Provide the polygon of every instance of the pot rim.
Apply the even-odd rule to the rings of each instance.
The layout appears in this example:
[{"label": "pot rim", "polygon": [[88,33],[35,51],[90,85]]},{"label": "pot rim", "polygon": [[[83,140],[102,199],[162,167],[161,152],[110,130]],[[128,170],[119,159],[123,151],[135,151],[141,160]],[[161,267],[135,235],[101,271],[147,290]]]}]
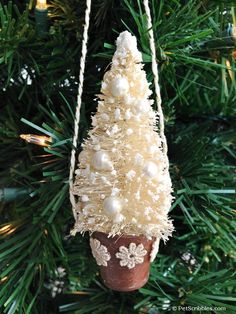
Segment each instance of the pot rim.
[{"label": "pot rim", "polygon": [[147,240],[152,241],[156,239],[156,237],[153,237],[149,238],[145,235],[142,234],[138,235],[133,234],[133,235],[130,234],[126,235],[128,234],[124,234],[118,235],[119,234],[107,236],[110,234],[108,233],[107,233],[99,231],[95,231],[91,233],[90,236],[93,237],[93,235],[97,234],[106,235],[108,239],[125,238],[129,239],[136,238],[144,239],[145,238]]}]

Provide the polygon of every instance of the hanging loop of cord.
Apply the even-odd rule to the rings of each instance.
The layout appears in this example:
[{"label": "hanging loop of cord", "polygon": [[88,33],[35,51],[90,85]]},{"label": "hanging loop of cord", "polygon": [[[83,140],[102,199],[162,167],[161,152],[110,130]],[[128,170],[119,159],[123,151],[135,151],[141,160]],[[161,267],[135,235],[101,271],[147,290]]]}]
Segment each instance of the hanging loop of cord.
[{"label": "hanging loop of cord", "polygon": [[69,188],[70,200],[72,207],[74,217],[76,220],[76,216],[75,207],[76,201],[75,197],[73,193],[73,182],[76,160],[76,154],[79,132],[80,110],[81,108],[83,88],[84,78],[84,74],[86,58],[87,53],[88,33],[90,19],[91,5],[91,0],[86,0],[85,22],[84,27],[82,43],[81,57],[80,60],[80,70],[78,88],[77,104],[76,108],[74,124],[74,134],[72,143],[72,147],[70,163],[69,182]]}]

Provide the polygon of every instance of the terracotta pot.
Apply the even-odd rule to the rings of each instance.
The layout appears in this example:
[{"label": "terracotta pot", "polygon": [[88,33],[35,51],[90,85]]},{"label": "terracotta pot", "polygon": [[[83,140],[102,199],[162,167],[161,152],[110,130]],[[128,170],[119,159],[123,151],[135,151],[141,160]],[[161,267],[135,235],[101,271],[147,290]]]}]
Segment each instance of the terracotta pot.
[{"label": "terracotta pot", "polygon": [[96,232],[92,234],[90,241],[93,255],[100,266],[100,273],[105,285],[110,288],[117,291],[131,291],[136,290],[145,285],[149,278],[150,256],[154,240],[149,240],[144,236],[130,236],[132,235],[123,236],[107,237],[106,233]]}]

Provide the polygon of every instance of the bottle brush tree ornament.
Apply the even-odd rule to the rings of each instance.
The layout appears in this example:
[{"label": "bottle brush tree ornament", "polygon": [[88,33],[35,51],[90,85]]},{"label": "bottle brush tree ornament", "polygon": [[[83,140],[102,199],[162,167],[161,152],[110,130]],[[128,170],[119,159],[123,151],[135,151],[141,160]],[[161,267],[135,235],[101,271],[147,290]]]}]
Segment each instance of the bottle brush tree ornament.
[{"label": "bottle brush tree ornament", "polygon": [[112,60],[111,68],[104,76],[98,103],[97,112],[92,119],[92,128],[82,146],[82,151],[79,156],[79,167],[76,171],[76,176],[73,188],[73,194],[78,196],[78,201],[75,208],[76,216],[75,231],[83,233],[88,230],[91,235],[90,242],[92,253],[100,267],[102,277],[106,286],[119,291],[129,291],[137,289],[144,285],[148,280],[150,263],[155,257],[160,239],[167,240],[173,230],[172,222],[168,218],[168,212],[171,205],[172,198],[171,194],[172,190],[168,167],[168,160],[162,149],[162,140],[157,131],[158,116],[151,107],[153,100],[149,99],[151,92],[142,63],[142,54],[138,51],[136,38],[126,31],[120,34],[116,42],[117,48]]}]

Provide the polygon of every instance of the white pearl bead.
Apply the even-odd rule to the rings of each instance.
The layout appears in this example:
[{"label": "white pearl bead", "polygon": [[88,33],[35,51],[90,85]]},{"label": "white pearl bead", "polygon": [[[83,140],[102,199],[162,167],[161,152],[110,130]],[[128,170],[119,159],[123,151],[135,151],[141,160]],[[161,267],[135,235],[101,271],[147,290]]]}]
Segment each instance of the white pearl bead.
[{"label": "white pearl bead", "polygon": [[126,78],[122,77],[116,77],[118,78],[114,78],[111,82],[111,87],[110,89],[113,96],[118,97],[123,95],[127,93],[129,89],[129,84]]},{"label": "white pearl bead", "polygon": [[105,214],[107,214],[109,216],[113,216],[119,213],[122,209],[122,204],[120,199],[116,197],[107,197],[104,201],[103,205]]},{"label": "white pearl bead", "polygon": [[156,164],[154,162],[150,161],[146,163],[145,164],[143,170],[144,173],[147,177],[152,178],[156,177],[158,173],[158,168]]},{"label": "white pearl bead", "polygon": [[111,170],[112,168],[112,164],[109,158],[108,154],[102,151],[97,151],[94,155],[92,161],[92,163],[95,169],[100,170]]}]

